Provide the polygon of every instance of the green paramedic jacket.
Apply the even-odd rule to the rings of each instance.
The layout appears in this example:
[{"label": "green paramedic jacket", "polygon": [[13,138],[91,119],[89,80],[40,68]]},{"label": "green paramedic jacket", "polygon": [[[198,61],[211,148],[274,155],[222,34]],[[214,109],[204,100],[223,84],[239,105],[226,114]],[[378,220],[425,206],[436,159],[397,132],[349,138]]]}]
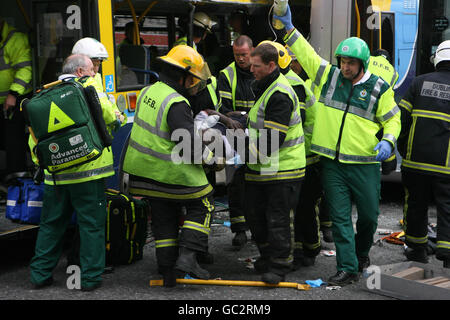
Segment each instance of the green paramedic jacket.
[{"label": "green paramedic jacket", "polygon": [[[51,185],[63,185],[79,183],[108,177],[114,175],[113,160],[113,156],[111,148],[105,148],[100,157],[92,161],[57,173],[51,174],[45,170],[45,176],[44,183]],[[100,97],[100,93],[103,93],[103,87],[92,77],[86,77],[75,80],[81,83],[83,87],[92,86],[95,88],[98,94],[102,109],[103,117],[107,126],[111,126],[115,124],[116,118],[115,111],[118,111],[117,107],[108,100],[107,97]],[[29,145],[31,152],[36,144],[30,134],[29,141]],[[33,162],[37,163],[37,157],[32,153]]]},{"label": "green paramedic jacket", "polygon": [[198,199],[212,192],[212,187],[208,182],[202,164],[189,163],[192,161],[177,161],[172,156],[172,151],[176,151],[177,144],[172,140],[167,118],[171,106],[176,103],[183,102],[189,105],[188,100],[165,83],[159,81],[154,84],[143,89],[138,98],[137,109],[123,163],[123,172],[129,174],[129,193],[148,197],[178,200]]},{"label": "green paramedic jacket", "polygon": [[318,55],[298,30],[294,30],[285,36],[285,42],[296,55],[309,77],[320,92],[311,144],[311,150],[320,155],[333,159],[337,158],[340,162],[365,164],[370,163],[377,163],[375,147],[379,141],[376,136],[377,132],[384,128],[384,134],[382,139],[390,142],[392,146],[395,146],[400,130],[400,113],[394,99],[394,92],[387,82],[367,71],[360,83],[353,86],[351,82],[343,77],[338,67],[332,65]]},{"label": "green paramedic jacket", "polygon": [[[249,157],[246,164],[250,171],[246,173],[245,177],[246,181],[259,182],[280,181],[304,178],[306,161],[305,156],[304,137],[301,120],[300,111],[300,105],[297,96],[285,76],[280,73],[279,77],[273,82],[267,88],[254,104],[249,113]],[[269,121],[265,121],[265,111],[271,97],[276,92],[281,92],[286,94],[292,101],[294,107],[292,111],[288,127]],[[270,157],[266,157],[258,151],[257,143],[263,139],[262,134],[266,133],[271,134],[271,131],[281,131],[286,133],[285,141],[279,148],[277,152],[273,152]],[[278,139],[272,139],[272,141],[278,141]]]},{"label": "green paramedic jacket", "polygon": [[27,36],[23,33],[16,31],[16,29],[4,22],[4,26],[0,36],[0,106],[5,102],[7,96],[11,91],[21,95],[31,92],[32,88],[31,82],[32,80],[32,68],[31,49],[29,45]]}]

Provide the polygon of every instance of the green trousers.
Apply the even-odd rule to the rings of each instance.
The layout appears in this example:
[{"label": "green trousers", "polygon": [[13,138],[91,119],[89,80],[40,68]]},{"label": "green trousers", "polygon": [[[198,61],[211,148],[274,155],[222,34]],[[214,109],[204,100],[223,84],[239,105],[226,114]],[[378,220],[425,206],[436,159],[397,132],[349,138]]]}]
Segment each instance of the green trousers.
[{"label": "green trousers", "polygon": [[[379,211],[380,187],[380,164],[346,164],[326,158],[321,159],[322,167],[322,179],[325,198],[330,211],[330,215],[332,222],[332,229],[336,250],[337,270],[352,273],[358,273],[358,261],[357,257],[368,257],[373,241],[373,236],[377,227]],[[352,200],[356,205],[358,215],[356,223],[356,236],[355,234],[352,221]]]},{"label": "green trousers", "polygon": [[76,211],[80,235],[81,287],[90,287],[101,281],[101,276],[105,266],[105,232],[106,210],[105,187],[104,178],[82,183],[56,186],[50,185],[45,185],[41,220],[35,250],[35,255],[31,261],[31,282],[38,285],[52,276],[52,271],[56,266],[62,253],[64,243],[64,235],[74,211]]}]

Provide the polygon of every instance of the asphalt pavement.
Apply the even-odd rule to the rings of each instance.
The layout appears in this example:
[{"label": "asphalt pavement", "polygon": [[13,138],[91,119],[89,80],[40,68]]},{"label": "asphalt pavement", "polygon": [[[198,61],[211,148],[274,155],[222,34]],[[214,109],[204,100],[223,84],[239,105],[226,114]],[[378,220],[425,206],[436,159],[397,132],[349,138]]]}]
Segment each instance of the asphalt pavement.
[{"label": "asphalt pavement", "polygon": [[[259,300],[258,307],[254,307],[257,312],[264,312],[263,308],[267,305],[279,306],[280,301],[311,300],[343,301],[352,300],[395,300],[394,298],[374,293],[366,287],[366,278],[361,278],[360,282],[340,288],[332,288],[326,284],[327,279],[336,272],[335,251],[334,243],[322,242],[322,253],[318,255],[314,266],[301,268],[288,274],[285,281],[305,284],[307,280],[319,280],[325,283],[318,287],[313,287],[309,290],[298,290],[294,288],[278,288],[235,286],[191,285],[179,284],[172,289],[159,286],[150,286],[150,280],[160,279],[156,267],[154,242],[150,237],[144,249],[144,258],[131,265],[116,266],[113,272],[103,276],[103,285],[93,292],[84,292],[74,289],[68,289],[67,261],[64,254],[53,273],[55,281],[52,286],[38,290],[34,290],[29,280],[29,261],[33,254],[34,236],[0,242],[0,300],[48,300],[52,301],[71,300],[129,300],[152,301],[154,307],[166,306],[163,300],[172,301],[171,312],[188,313],[188,306],[214,303],[220,305],[221,313],[225,312],[223,306]],[[211,273],[211,279],[260,281],[260,275],[256,274],[252,266],[252,259],[258,256],[257,248],[251,240],[239,251],[231,245],[233,235],[228,225],[228,211],[220,203],[216,203],[217,211],[213,220],[209,242],[209,251],[214,255],[214,264],[203,266]],[[399,222],[402,217],[402,190],[400,185],[394,184],[383,187],[378,228],[370,255],[371,263],[379,266],[406,261],[403,246],[382,241],[377,241],[388,233],[402,230]],[[429,214],[430,222],[436,223],[436,208],[431,208]],[[430,265],[442,266],[441,262],[431,255]],[[356,210],[353,209],[353,220],[356,221]],[[4,215],[4,207],[2,205],[0,214]]]}]

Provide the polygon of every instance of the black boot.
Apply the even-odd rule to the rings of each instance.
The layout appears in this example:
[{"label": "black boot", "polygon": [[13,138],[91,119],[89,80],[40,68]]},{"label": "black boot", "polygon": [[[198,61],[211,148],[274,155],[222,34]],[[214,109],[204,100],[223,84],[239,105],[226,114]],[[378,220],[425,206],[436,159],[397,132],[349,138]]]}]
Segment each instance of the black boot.
[{"label": "black boot", "polygon": [[334,241],[333,235],[332,232],[331,227],[326,227],[322,226],[321,229],[323,236],[323,240],[328,243],[333,243]]},{"label": "black boot", "polygon": [[164,287],[175,287],[176,285],[176,274],[174,270],[172,269],[167,269],[162,273],[163,279],[163,283]]},{"label": "black boot", "polygon": [[214,256],[209,252],[204,253],[200,252],[198,252],[197,255],[197,262],[201,264],[213,264],[214,262]]},{"label": "black boot", "polygon": [[209,279],[209,273],[206,269],[201,268],[197,261],[196,253],[197,252],[184,247],[181,247],[179,256],[177,260],[175,265],[175,269],[183,272],[188,274],[194,278],[203,279]]},{"label": "black boot", "polygon": [[422,247],[412,248],[408,247],[405,251],[405,256],[406,256],[408,260],[423,263],[428,263],[428,259],[427,252],[426,248]]},{"label": "black boot", "polygon": [[345,271],[338,271],[336,274],[328,279],[328,283],[331,285],[341,286],[341,287],[358,281],[359,279],[358,274],[355,274],[349,273]]},{"label": "black boot", "polygon": [[277,284],[284,281],[285,277],[284,275],[280,275],[272,272],[267,272],[262,275],[261,280],[266,283],[271,284]]},{"label": "black boot", "polygon": [[269,270],[269,260],[265,258],[259,257],[254,263],[254,268],[257,273],[262,273],[260,274],[267,273]]},{"label": "black boot", "polygon": [[235,236],[232,241],[232,245],[236,247],[241,247],[245,245],[247,241],[247,237],[245,231],[239,231],[237,232],[236,232]]},{"label": "black boot", "polygon": [[358,271],[361,272],[362,272],[369,267],[371,263],[369,257],[358,256],[357,258],[358,260]]}]

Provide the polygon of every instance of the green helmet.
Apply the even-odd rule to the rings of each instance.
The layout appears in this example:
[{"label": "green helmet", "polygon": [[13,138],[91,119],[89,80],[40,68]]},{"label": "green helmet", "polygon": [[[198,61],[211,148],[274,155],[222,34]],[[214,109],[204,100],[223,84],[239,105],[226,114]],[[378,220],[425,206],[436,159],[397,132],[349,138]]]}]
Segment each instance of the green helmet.
[{"label": "green helmet", "polygon": [[359,38],[355,37],[351,37],[344,40],[340,43],[336,49],[335,53],[335,57],[339,58],[340,57],[346,57],[355,58],[361,60],[363,65],[364,71],[367,71],[369,63],[370,57],[370,51],[365,41]]}]

